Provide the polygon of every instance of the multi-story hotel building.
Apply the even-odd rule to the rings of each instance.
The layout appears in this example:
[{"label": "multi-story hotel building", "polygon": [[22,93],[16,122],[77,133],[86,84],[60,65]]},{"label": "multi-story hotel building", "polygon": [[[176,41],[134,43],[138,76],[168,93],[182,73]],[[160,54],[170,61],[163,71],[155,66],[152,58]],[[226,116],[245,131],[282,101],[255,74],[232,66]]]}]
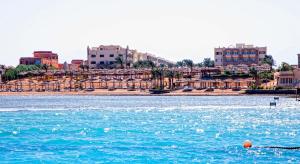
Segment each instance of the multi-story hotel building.
[{"label": "multi-story hotel building", "polygon": [[91,47],[93,48],[88,47],[87,50],[88,65],[89,65],[91,69],[100,68],[102,67],[100,66],[106,66],[115,67],[116,58],[119,57],[123,58],[124,64],[127,63],[127,66],[132,66],[133,63],[138,61],[149,60],[153,61],[156,65],[172,63],[172,62],[166,60],[161,58],[157,57],[154,55],[147,53],[143,53],[139,52],[136,50],[132,50],[128,48],[124,48],[120,46],[116,45],[107,45],[109,46],[103,45],[98,46],[100,47]]},{"label": "multi-story hotel building", "polygon": [[58,56],[57,54],[52,52],[53,51],[34,51],[33,56],[34,57],[21,57],[20,60],[20,64],[29,65],[40,64],[44,64],[58,68]]},{"label": "multi-story hotel building", "polygon": [[133,62],[148,60],[152,61],[158,66],[162,64],[166,65],[170,64],[174,64],[174,63],[168,60],[161,58],[149,53],[145,53],[137,52],[136,49],[133,53]]},{"label": "multi-story hotel building", "polygon": [[102,45],[98,46],[100,47],[95,47],[89,48],[88,46],[87,51],[88,64],[92,69],[94,68],[98,68],[102,66],[111,66],[115,65],[116,59],[118,56],[122,58],[124,62],[129,63],[131,60],[132,62],[132,54],[127,46],[127,48],[122,48],[121,46],[115,45],[107,45],[109,46]]},{"label": "multi-story hotel building", "polygon": [[237,43],[235,47],[231,47],[215,48],[214,52],[215,62],[215,66],[219,66],[236,65],[244,64],[249,66],[253,64],[255,64],[260,65],[265,57],[267,53],[267,47],[256,47],[252,45],[238,44]]}]

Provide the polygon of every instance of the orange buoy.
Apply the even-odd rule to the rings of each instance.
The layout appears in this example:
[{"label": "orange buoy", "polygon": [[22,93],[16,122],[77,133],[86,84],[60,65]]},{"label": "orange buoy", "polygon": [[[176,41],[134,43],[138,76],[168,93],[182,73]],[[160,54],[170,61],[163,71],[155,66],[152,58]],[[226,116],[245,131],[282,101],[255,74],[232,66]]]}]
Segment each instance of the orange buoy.
[{"label": "orange buoy", "polygon": [[248,149],[252,147],[252,145],[251,141],[247,140],[246,140],[243,145],[244,147],[244,148]]}]

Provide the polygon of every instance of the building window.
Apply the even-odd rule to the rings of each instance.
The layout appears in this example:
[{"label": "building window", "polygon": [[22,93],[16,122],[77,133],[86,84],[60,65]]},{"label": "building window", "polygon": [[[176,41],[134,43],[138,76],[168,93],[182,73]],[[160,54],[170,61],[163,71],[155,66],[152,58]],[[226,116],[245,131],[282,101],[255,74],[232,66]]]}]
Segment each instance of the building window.
[{"label": "building window", "polygon": [[100,50],[103,50],[103,48],[100,48]]},{"label": "building window", "polygon": [[104,61],[100,61],[100,64],[103,65],[104,63]]},{"label": "building window", "polygon": [[110,64],[114,64],[114,61],[110,61]]},{"label": "building window", "polygon": [[260,51],[259,54],[265,54],[265,51]]},{"label": "building window", "polygon": [[111,54],[108,56],[113,57],[114,57],[114,54]]},{"label": "building window", "polygon": [[90,56],[93,58],[95,58],[97,56],[93,54],[93,55]]},{"label": "building window", "polygon": [[119,57],[123,57],[123,54],[119,54]]},{"label": "building window", "polygon": [[104,54],[100,54],[100,58],[103,58],[104,56]]},{"label": "building window", "polygon": [[96,61],[91,61],[91,64],[96,64]]}]

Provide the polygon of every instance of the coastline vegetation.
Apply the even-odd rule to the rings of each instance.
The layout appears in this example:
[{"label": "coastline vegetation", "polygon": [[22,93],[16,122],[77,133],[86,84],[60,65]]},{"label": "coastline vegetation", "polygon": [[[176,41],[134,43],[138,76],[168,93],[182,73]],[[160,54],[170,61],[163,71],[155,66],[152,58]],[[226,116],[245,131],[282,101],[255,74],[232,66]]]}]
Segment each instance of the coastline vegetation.
[{"label": "coastline vegetation", "polygon": [[[161,91],[168,90],[172,91],[176,89],[175,82],[182,81],[187,81],[187,85],[191,84],[188,81],[195,80],[195,74],[194,70],[199,71],[199,68],[203,68],[203,70],[211,68],[215,68],[214,61],[209,58],[204,58],[202,62],[198,63],[194,63],[192,59],[186,59],[179,61],[174,64],[164,64],[156,65],[152,60],[138,61],[130,65],[125,62],[123,58],[117,57],[114,64],[115,68],[120,69],[124,71],[137,70],[143,71],[145,70],[150,71],[151,79],[153,83],[152,89]],[[210,72],[204,72],[202,78],[205,80],[221,80],[232,79],[230,80],[248,79],[252,78],[254,82],[249,89],[282,89],[278,87],[269,87],[266,85],[263,88],[262,84],[266,84],[270,82],[274,79],[274,75],[275,71],[293,71],[293,67],[287,63],[284,62],[275,70],[272,66],[275,66],[275,61],[271,55],[267,55],[263,62],[263,63],[271,66],[271,69],[268,71],[259,71],[254,67],[250,67],[248,73],[229,71],[230,70],[225,70],[221,72],[211,74]],[[38,77],[38,76],[46,78],[45,74],[52,74],[58,71],[54,67],[47,65],[19,65],[16,67],[9,67],[7,68],[2,65],[1,68],[6,70],[5,71],[2,76],[3,82],[8,82],[14,80],[25,78]],[[88,65],[81,64],[78,71],[71,71],[64,67],[64,71],[59,71],[64,73],[64,75],[70,78],[71,82],[74,78],[78,84],[83,80],[85,85],[88,82],[92,84],[90,80],[94,78],[89,75],[91,70]],[[101,69],[107,70],[111,69],[107,67]]]}]

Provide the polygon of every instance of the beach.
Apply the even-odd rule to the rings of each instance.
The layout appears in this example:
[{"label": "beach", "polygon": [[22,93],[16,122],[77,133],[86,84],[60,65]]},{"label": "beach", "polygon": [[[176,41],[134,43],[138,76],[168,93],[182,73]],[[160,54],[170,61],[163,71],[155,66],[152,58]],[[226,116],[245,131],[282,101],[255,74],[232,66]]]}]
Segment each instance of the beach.
[{"label": "beach", "polygon": [[204,90],[195,90],[188,92],[183,92],[183,90],[179,90],[173,91],[169,93],[159,94],[151,94],[149,91],[143,90],[128,91],[127,89],[118,89],[111,91],[107,89],[95,89],[95,91],[75,91],[49,92],[0,92],[0,96],[22,96],[33,95],[37,96],[58,95],[85,95],[106,96],[160,96],[158,95],[167,96],[234,96],[241,95],[245,92],[243,90],[241,91],[233,91],[230,89],[216,89],[215,88],[213,92],[207,92]]}]

